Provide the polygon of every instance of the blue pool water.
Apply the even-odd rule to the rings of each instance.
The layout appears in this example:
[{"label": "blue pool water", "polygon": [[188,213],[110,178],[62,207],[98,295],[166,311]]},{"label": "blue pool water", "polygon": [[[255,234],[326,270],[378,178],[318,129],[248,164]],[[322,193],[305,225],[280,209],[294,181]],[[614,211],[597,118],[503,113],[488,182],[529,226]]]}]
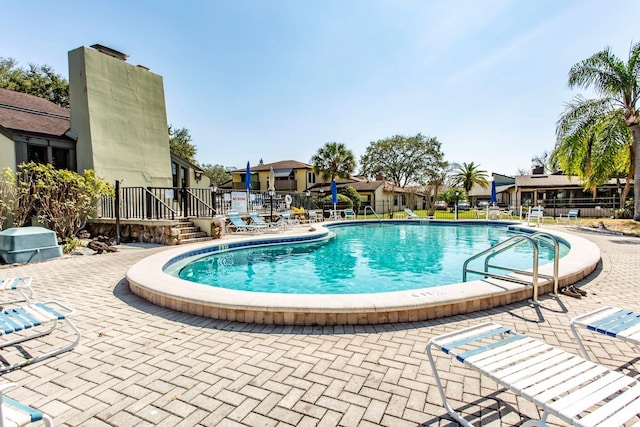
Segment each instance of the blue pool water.
[{"label": "blue pool water", "polygon": [[[506,226],[490,225],[463,225],[389,224],[367,223],[369,224],[331,227],[336,237],[322,242],[261,246],[221,252],[198,259],[178,270],[179,278],[207,285],[245,291],[280,293],[319,294],[348,294],[385,292],[433,287],[462,281],[462,265],[467,258],[513,235]],[[522,245],[494,258],[493,263],[523,269],[532,267],[532,245]],[[553,260],[553,246],[540,244],[540,265]],[[482,260],[469,266],[482,271]],[[561,245],[561,257],[569,250],[565,245]],[[470,281],[480,277],[470,275]]]}]

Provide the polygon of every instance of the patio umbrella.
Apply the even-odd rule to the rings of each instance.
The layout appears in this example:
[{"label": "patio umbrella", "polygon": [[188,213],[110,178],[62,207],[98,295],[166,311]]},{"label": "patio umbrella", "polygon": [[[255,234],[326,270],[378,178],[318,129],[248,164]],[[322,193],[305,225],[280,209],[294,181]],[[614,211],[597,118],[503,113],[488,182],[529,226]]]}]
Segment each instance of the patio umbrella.
[{"label": "patio umbrella", "polygon": [[491,183],[491,204],[494,205],[497,203],[496,184],[494,180],[492,180]]},{"label": "patio umbrella", "polygon": [[247,212],[249,212],[249,202],[251,186],[251,175],[250,162],[248,161],[247,163],[245,177],[245,188],[246,192],[247,208]]},{"label": "patio umbrella", "polygon": [[270,221],[273,222],[273,196],[275,192],[275,184],[274,186],[275,178],[275,174],[273,169],[271,166],[270,171],[268,177],[268,191],[270,198]]},{"label": "patio umbrella", "polygon": [[334,210],[334,218],[336,218],[336,205],[338,201],[337,191],[337,187],[335,179],[333,179],[331,184],[331,188],[332,202]]}]

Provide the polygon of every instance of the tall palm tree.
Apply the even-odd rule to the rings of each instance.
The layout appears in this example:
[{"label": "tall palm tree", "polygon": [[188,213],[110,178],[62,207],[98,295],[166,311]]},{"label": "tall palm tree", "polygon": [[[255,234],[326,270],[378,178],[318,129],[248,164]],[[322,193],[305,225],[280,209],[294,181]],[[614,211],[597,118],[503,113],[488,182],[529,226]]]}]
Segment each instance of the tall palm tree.
[{"label": "tall palm tree", "polygon": [[319,174],[322,179],[330,182],[337,177],[348,179],[355,169],[356,164],[355,157],[352,151],[346,148],[345,144],[334,142],[329,142],[319,149],[317,153],[312,156],[311,160],[315,173]]},{"label": "tall palm tree", "polygon": [[468,194],[475,184],[477,184],[485,188],[489,186],[488,176],[487,171],[479,169],[479,165],[477,165],[473,162],[468,163],[470,164],[464,163],[457,169],[452,177],[454,185],[458,186],[458,185],[462,186],[466,193]]},{"label": "tall palm tree", "polygon": [[[640,164],[640,113],[638,109],[640,74],[640,42],[630,48],[629,58],[626,63],[611,53],[609,47],[574,65],[569,72],[569,87],[580,87],[593,90],[601,97],[594,99],[588,99],[577,97],[570,103],[557,124],[557,138],[556,149],[564,144],[572,144],[580,140],[587,146],[599,143],[628,150],[628,177],[634,176],[634,220],[640,221],[640,168],[636,167]],[[590,159],[585,159],[585,167],[600,167],[601,158],[591,150],[581,154],[585,157],[591,155]],[[626,137],[615,134],[622,123],[631,132]],[[630,183],[628,179],[625,189],[625,196],[629,189]],[[631,138],[632,143],[628,147],[625,142]]]}]

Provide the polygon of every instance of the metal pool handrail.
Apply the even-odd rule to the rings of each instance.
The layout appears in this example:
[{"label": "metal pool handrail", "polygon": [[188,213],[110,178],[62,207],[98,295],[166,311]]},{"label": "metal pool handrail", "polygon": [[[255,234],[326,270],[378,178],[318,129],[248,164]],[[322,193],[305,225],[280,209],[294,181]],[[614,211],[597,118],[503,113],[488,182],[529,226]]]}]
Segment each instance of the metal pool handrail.
[{"label": "metal pool handrail", "polygon": [[491,273],[487,271],[489,269],[485,261],[485,271],[474,270],[468,268],[468,264],[472,261],[488,254],[491,254],[496,251],[502,251],[516,246],[525,242],[531,243],[533,250],[533,265],[532,272],[497,266],[492,267],[498,268],[514,272],[532,277],[533,295],[532,300],[537,304],[538,292],[538,256],[539,250],[538,245],[532,236],[524,235],[518,235],[510,238],[482,251],[466,260],[463,265],[463,282],[467,282],[467,273],[469,272],[483,275],[487,277],[497,278],[521,284],[529,285],[529,282],[515,277],[502,274]]},{"label": "metal pool handrail", "polygon": [[371,206],[368,205],[364,207],[364,212],[365,218],[366,220],[366,215],[367,209],[371,210],[372,214],[377,218],[380,223],[382,221],[376,213]]},{"label": "metal pool handrail", "polygon": [[[539,238],[546,238],[551,240],[554,245],[554,264],[553,275],[551,276],[539,274],[539,276],[548,279],[554,278],[554,294],[558,295],[559,260],[559,243],[556,236],[543,232],[538,232],[531,235],[530,237],[534,239]],[[488,271],[488,268],[495,268],[515,272],[522,274],[528,274],[528,272],[512,268],[489,264],[490,259],[507,250],[524,242],[514,242],[512,246],[508,246],[493,252],[485,258],[485,271]]]}]

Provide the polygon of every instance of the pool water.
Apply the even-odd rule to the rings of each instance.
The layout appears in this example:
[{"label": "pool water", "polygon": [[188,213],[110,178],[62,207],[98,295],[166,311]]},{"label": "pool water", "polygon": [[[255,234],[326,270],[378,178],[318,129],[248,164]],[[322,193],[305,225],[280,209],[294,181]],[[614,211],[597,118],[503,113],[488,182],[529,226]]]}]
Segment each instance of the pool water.
[{"label": "pool water", "polygon": [[[514,235],[506,226],[489,225],[374,224],[330,227],[336,237],[322,242],[261,246],[216,253],[196,260],[181,268],[177,274],[182,279],[207,285],[245,291],[279,293],[314,294],[353,294],[386,292],[433,287],[462,281],[462,265],[467,258]],[[492,263],[521,269],[532,268],[532,245],[524,244],[493,258]],[[540,265],[553,260],[553,247],[538,240]],[[483,260],[471,263],[470,268],[481,270]],[[561,256],[568,252],[568,247],[561,245]],[[472,280],[480,277],[471,275],[467,278]]]}]

